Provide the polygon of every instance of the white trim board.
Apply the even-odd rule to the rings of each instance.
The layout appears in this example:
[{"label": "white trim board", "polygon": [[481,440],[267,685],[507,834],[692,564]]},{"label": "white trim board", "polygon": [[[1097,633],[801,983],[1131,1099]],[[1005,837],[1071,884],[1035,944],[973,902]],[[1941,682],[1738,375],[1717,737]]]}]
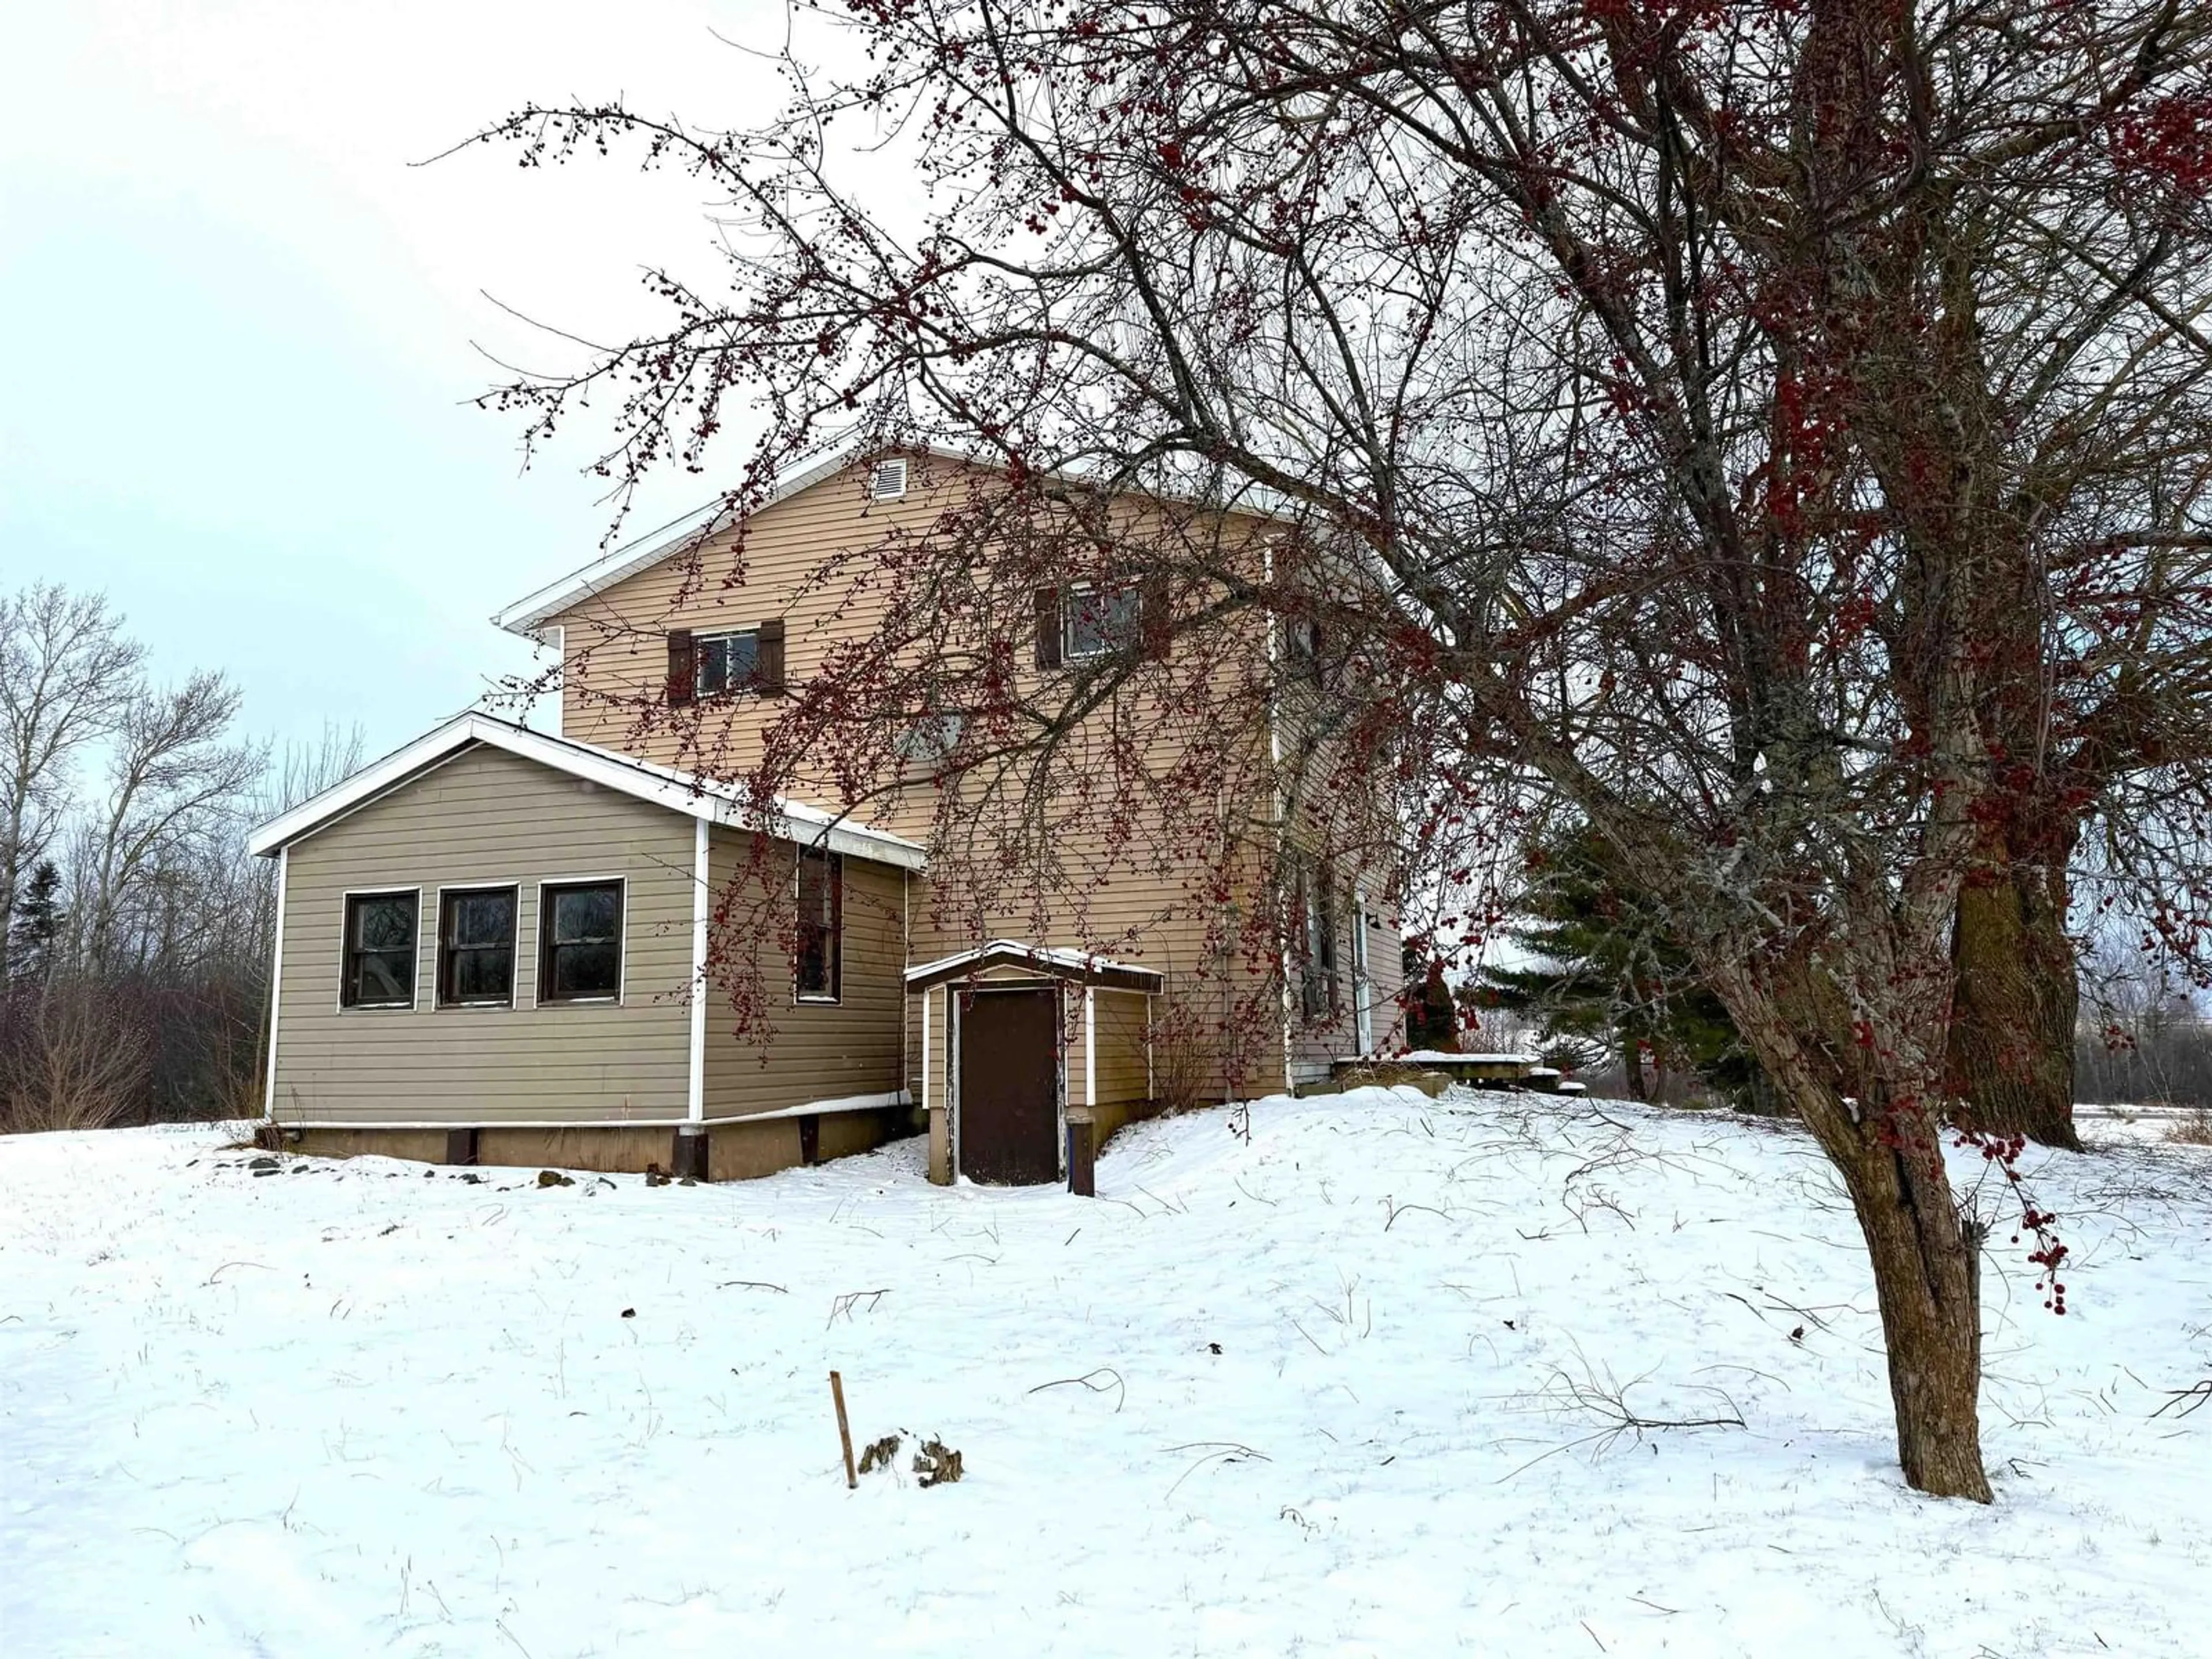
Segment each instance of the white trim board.
[{"label": "white trim board", "polygon": [[696,822],[694,887],[691,926],[691,1000],[689,1013],[687,1060],[687,1118],[694,1123],[704,1121],[704,1108],[708,982],[709,931],[711,902],[711,825],[702,817]]},{"label": "white trim board", "polygon": [[839,1097],[750,1114],[695,1120],[686,1118],[550,1120],[461,1119],[381,1121],[272,1118],[269,1120],[283,1129],[319,1129],[430,1131],[459,1128],[539,1130],[641,1128],[690,1129],[893,1109],[910,1104],[905,1090],[875,1095]]},{"label": "white trim board", "polygon": [[925,850],[918,844],[804,804],[780,799],[773,803],[765,823],[758,822],[738,788],[567,738],[551,737],[480,712],[465,713],[387,755],[339,784],[257,828],[248,838],[248,851],[258,856],[270,856],[475,744],[495,748],[707,823],[719,823],[911,870],[925,868]]},{"label": "white trim board", "polygon": [[[540,587],[494,615],[492,621],[503,630],[544,641],[543,627],[548,621],[643,570],[693,548],[738,521],[723,498],[718,498]],[[962,465],[989,468],[1001,465],[987,454],[936,444],[848,442],[776,483],[748,511],[755,514],[792,497],[885,449]],[[1282,518],[1280,511],[1255,501],[1231,504],[1208,501],[1171,489],[1146,489],[1132,484],[1126,487],[1130,495],[1258,518]],[[1047,476],[1072,485],[1103,487],[1108,480],[1060,469]]]},{"label": "white trim board", "polygon": [[270,999],[269,1028],[264,1084],[264,1117],[273,1120],[276,1097],[278,1030],[283,982],[283,962],[289,854],[280,850],[276,880]]}]

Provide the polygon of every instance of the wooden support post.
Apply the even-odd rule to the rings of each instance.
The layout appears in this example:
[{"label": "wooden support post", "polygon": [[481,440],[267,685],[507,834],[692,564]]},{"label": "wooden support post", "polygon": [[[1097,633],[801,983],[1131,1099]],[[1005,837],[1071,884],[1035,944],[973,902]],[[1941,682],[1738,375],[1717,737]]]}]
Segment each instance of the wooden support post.
[{"label": "wooden support post", "polygon": [[475,1166],[478,1161],[478,1130],[472,1127],[450,1129],[447,1136],[446,1163],[450,1165]]},{"label": "wooden support post", "polygon": [[1067,1158],[1069,1192],[1076,1196],[1095,1196],[1096,1123],[1092,1113],[1086,1108],[1071,1108],[1067,1114]]},{"label": "wooden support post", "polygon": [[671,1166],[674,1176],[678,1179],[687,1178],[703,1182],[708,1179],[709,1147],[708,1136],[703,1127],[696,1128],[678,1127],[675,1133]]},{"label": "wooden support post", "polygon": [[833,1369],[829,1374],[849,1491],[857,1487],[857,1477],[847,1411],[840,1373]]}]

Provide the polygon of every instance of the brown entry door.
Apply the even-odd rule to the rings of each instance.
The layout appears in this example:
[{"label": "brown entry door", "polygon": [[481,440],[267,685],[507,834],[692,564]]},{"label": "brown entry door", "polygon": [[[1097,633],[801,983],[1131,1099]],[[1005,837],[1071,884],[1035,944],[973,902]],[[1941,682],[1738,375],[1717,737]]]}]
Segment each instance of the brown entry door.
[{"label": "brown entry door", "polygon": [[960,992],[958,1130],[961,1172],[977,1182],[1006,1184],[1034,1184],[1054,1182],[1060,1175],[1056,993],[1049,989]]}]

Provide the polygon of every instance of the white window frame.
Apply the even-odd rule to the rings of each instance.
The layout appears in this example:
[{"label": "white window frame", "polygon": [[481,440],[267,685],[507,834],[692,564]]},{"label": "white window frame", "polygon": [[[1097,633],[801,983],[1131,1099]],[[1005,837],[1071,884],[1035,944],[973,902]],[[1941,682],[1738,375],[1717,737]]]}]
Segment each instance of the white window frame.
[{"label": "white window frame", "polygon": [[[435,889],[436,901],[432,915],[432,973],[429,988],[434,1011],[459,1012],[515,1012],[524,1007],[520,996],[520,895],[524,884],[520,878],[497,878],[443,883]],[[503,1001],[447,1001],[441,994],[440,982],[442,977],[444,896],[448,892],[487,892],[510,890],[514,896],[509,945],[511,966],[509,996]]]},{"label": "white window frame", "polygon": [[[336,1012],[342,1015],[384,1015],[415,1012],[422,1006],[422,889],[419,884],[343,890],[339,896],[339,968],[335,999]],[[415,959],[409,1003],[349,1004],[343,1000],[349,946],[348,930],[352,900],[357,897],[389,897],[410,893],[415,896]]]},{"label": "white window frame", "polygon": [[[758,683],[760,659],[760,629],[757,624],[750,627],[695,633],[693,640],[693,693],[695,702],[741,695],[752,691]],[[750,675],[743,682],[732,682],[726,678],[721,685],[709,691],[704,684],[705,651],[708,645],[750,636],[754,642],[754,663]]]},{"label": "white window frame", "polygon": [[[1063,661],[1089,660],[1110,655],[1134,643],[1143,625],[1141,594],[1137,588],[1103,589],[1098,584],[1086,581],[1069,584],[1061,589],[1060,604],[1061,654]],[[1123,638],[1112,637],[1109,629],[1103,628],[1101,642],[1091,647],[1079,647],[1074,627],[1082,600],[1103,595],[1109,603],[1126,599],[1132,607],[1127,634]]]},{"label": "white window frame", "polygon": [[[627,945],[629,916],[629,899],[627,875],[599,874],[546,877],[538,881],[534,922],[531,1008],[605,1007],[627,1005]],[[615,994],[547,1000],[543,994],[542,976],[550,940],[547,931],[550,925],[546,899],[549,889],[615,885],[620,892],[617,939],[617,987]]]},{"label": "white window frame", "polygon": [[815,854],[828,860],[833,883],[832,905],[836,968],[832,976],[836,993],[800,991],[798,978],[801,955],[800,942],[795,936],[793,959],[793,1000],[795,1006],[833,1007],[842,1005],[844,954],[844,888],[846,875],[843,854],[825,846],[795,846],[792,897],[796,915],[800,896],[800,879],[806,854]]}]

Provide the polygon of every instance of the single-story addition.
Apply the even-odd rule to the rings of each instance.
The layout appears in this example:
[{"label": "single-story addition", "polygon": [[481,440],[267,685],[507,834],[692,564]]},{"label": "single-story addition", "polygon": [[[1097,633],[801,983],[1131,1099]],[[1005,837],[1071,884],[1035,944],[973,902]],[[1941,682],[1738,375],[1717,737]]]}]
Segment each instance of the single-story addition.
[{"label": "single-story addition", "polygon": [[[927,1127],[934,1181],[1052,1182],[1065,1174],[1068,1121],[1088,1117],[1098,1142],[1154,1105],[1149,1032],[1160,971],[1005,939],[908,969],[909,918],[926,898],[923,849],[912,842],[787,801],[760,823],[732,787],[471,713],[450,721],[259,829],[248,845],[279,866],[266,1114],[272,1132],[304,1152],[439,1160],[741,1178],[867,1149]],[[788,859],[796,947],[766,1043],[739,1040],[724,991],[709,979],[715,901],[752,862],[765,836],[770,860]]]},{"label": "single-story addition", "polygon": [[[904,963],[909,881],[924,864],[915,843],[790,802],[758,826],[732,790],[625,756],[471,713],[448,722],[259,829],[248,845],[280,865],[266,1112],[276,1133],[302,1151],[635,1171],[651,1167],[713,1180],[751,1176],[867,1148],[919,1127],[908,1085]],[[764,835],[789,856],[799,923],[788,1005],[774,1008],[772,1043],[740,1042],[706,981],[712,902]]]}]

